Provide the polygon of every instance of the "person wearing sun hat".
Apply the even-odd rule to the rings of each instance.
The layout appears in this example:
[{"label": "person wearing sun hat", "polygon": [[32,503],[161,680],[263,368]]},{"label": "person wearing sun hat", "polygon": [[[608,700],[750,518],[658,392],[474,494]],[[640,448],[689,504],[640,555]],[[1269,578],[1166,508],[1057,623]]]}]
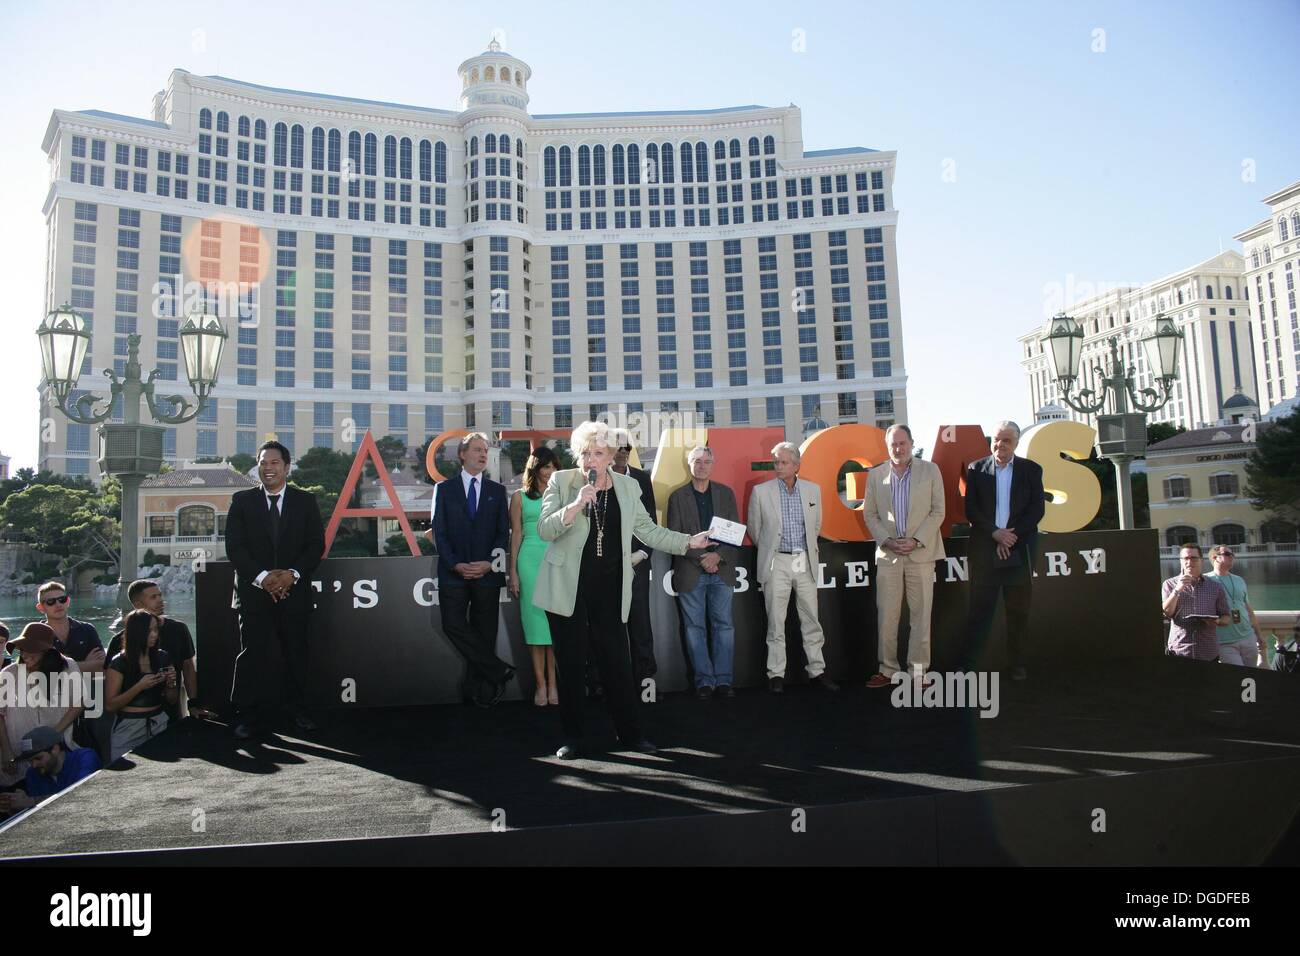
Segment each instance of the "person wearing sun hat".
[{"label": "person wearing sun hat", "polygon": [[33,622],[27,625],[20,636],[8,642],[16,655],[16,661],[0,670],[0,685],[10,691],[3,696],[10,699],[0,707],[0,787],[11,786],[23,779],[27,765],[19,755],[23,749],[21,742],[27,733],[39,726],[51,726],[63,733],[67,750],[75,749],[71,727],[82,711],[81,706],[65,706],[63,701],[41,700],[29,691],[43,676],[48,685],[66,681],[80,674],[78,665],[57,650],[55,633],[45,623]]}]

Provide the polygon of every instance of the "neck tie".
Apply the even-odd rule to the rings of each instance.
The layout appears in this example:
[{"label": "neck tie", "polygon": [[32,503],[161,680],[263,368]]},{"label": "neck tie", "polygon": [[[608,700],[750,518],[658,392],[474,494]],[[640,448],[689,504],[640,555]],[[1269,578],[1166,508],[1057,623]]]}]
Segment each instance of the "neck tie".
[{"label": "neck tie", "polygon": [[278,503],[280,496],[279,494],[269,494],[268,497],[270,502],[269,513],[273,542],[278,540],[278,532],[280,517]]},{"label": "neck tie", "polygon": [[477,509],[478,501],[476,484],[477,478],[471,478],[468,500],[468,510],[471,521],[475,520]]}]

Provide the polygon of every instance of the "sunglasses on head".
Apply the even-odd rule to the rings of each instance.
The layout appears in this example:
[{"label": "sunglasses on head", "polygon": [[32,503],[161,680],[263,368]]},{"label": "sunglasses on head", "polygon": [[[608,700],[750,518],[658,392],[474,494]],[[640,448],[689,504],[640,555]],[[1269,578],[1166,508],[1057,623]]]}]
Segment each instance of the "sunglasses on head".
[{"label": "sunglasses on head", "polygon": [[70,596],[66,594],[60,596],[46,599],[41,602],[47,606],[53,606],[59,604],[65,604],[70,600]]}]

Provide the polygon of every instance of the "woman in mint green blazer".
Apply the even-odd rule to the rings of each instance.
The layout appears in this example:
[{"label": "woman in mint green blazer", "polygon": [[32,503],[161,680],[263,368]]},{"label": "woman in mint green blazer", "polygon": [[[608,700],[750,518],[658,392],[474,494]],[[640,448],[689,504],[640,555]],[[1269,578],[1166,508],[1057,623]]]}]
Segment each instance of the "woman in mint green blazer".
[{"label": "woman in mint green blazer", "polygon": [[623,746],[649,753],[656,747],[641,734],[637,718],[637,693],[632,672],[626,628],[632,590],[631,541],[633,534],[655,549],[683,556],[689,548],[707,548],[707,533],[692,537],[657,526],[643,508],[636,479],[613,472],[611,467],[620,436],[604,422],[584,422],[573,432],[570,446],[581,467],[555,472],[545,490],[537,526],[540,537],[549,542],[533,591],[533,603],[547,612],[561,689],[560,706],[564,740],[556,755],[564,760],[580,755],[584,704],[584,674],[589,630],[606,692],[606,700]]}]

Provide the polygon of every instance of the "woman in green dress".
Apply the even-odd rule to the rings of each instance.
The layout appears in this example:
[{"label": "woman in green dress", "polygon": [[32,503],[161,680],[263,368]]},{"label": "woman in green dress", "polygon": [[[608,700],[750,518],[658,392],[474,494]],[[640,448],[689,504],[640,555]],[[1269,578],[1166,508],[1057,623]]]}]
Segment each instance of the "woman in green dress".
[{"label": "woman in green dress", "polygon": [[541,512],[542,497],[552,475],[559,464],[558,456],[549,448],[541,445],[530,454],[523,473],[523,487],[513,495],[510,503],[511,539],[511,555],[509,591],[518,604],[526,643],[531,654],[536,687],[534,702],[536,706],[555,705],[559,704],[555,661],[546,611],[533,605],[532,596],[539,568],[549,544],[538,535],[537,522]]}]

